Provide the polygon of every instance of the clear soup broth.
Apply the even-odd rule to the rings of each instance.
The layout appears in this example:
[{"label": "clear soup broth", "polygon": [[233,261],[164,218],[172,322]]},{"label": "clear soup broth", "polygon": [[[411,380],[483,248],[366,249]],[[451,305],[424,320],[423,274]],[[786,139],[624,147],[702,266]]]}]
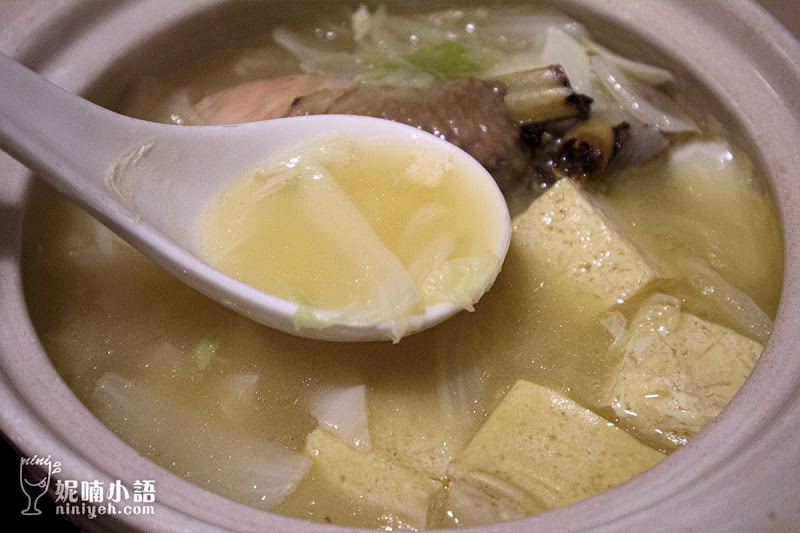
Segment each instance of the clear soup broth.
[{"label": "clear soup broth", "polygon": [[[472,148],[504,190],[516,224],[510,250],[496,283],[475,307],[430,330],[390,343],[342,344],[301,339],[260,326],[184,286],[57,193],[41,188],[33,197],[24,239],[24,280],[31,315],[43,345],[63,379],[94,414],[124,441],[162,467],[204,488],[253,507],[321,523],[388,529],[463,527],[519,518],[565,505],[620,484],[686,444],[727,403],[749,373],[771,331],[782,285],[782,236],[775,203],[758,168],[711,115],[680,105],[678,74],[620,57],[592,40],[590,30],[554,11],[531,8],[503,7],[402,13],[354,5],[329,14],[305,13],[244,43],[136,83],[119,111],[142,118],[181,124],[212,124],[316,112],[348,112],[386,116],[410,108],[408,119]],[[375,102],[375,88],[389,100]]]}]

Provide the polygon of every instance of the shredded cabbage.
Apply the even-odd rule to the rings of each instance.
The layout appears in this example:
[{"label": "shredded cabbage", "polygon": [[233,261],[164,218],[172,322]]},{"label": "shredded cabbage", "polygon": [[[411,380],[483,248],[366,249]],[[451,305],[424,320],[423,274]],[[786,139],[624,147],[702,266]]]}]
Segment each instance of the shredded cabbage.
[{"label": "shredded cabbage", "polygon": [[628,116],[622,120],[652,125],[665,132],[698,132],[697,124],[683,115],[666,96],[659,93],[656,87],[673,83],[675,78],[668,70],[625,58],[594,42],[584,26],[552,10],[540,9],[534,13],[512,9],[487,10],[483,9],[445,10],[414,17],[390,15],[383,5],[371,13],[365,6],[360,6],[351,16],[353,53],[325,51],[286,29],[277,29],[273,35],[275,40],[300,59],[304,72],[351,76],[357,80],[392,85],[422,87],[442,78],[491,77],[539,68],[555,64],[564,69],[575,91],[593,97],[595,112],[621,107]]},{"label": "shredded cabbage", "polygon": [[284,28],[278,28],[273,31],[273,40],[294,54],[301,62],[300,68],[305,72],[331,76],[349,76],[354,77],[364,72],[364,66],[357,56],[343,52],[332,52],[317,48],[305,42],[303,38]]},{"label": "shredded cabbage", "polygon": [[477,65],[471,60],[468,49],[464,44],[454,41],[446,41],[442,43],[422,47],[414,53],[404,59],[416,68],[437,78],[452,78],[473,77],[477,75],[478,71]]},{"label": "shredded cabbage", "polygon": [[474,311],[473,305],[491,286],[491,280],[487,279],[487,272],[492,274],[498,271],[501,261],[492,253],[482,253],[477,255],[447,260],[427,278],[423,285],[422,291],[424,295],[423,301],[438,302],[448,302],[468,311]]},{"label": "shredded cabbage", "polygon": [[601,324],[605,327],[612,337],[612,349],[623,346],[627,338],[627,321],[624,315],[620,311],[615,311],[601,320]]},{"label": "shredded cabbage", "polygon": [[650,333],[668,333],[677,329],[681,323],[681,300],[671,295],[658,293],[649,297],[639,308],[629,322],[620,311],[614,311],[600,321],[612,336],[611,349],[621,349],[633,338],[647,339]]}]

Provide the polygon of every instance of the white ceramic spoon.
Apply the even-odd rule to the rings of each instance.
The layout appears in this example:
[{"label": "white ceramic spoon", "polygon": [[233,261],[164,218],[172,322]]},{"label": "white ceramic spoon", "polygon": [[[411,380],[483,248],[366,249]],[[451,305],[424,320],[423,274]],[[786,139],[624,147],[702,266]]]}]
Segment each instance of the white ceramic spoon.
[{"label": "white ceramic spoon", "polygon": [[[231,278],[199,259],[198,222],[210,203],[232,179],[256,168],[273,155],[314,136],[345,135],[354,139],[374,137],[405,139],[414,136],[475,166],[481,166],[459,148],[417,129],[385,120],[365,117],[328,115],[288,118],[232,126],[194,127],[152,123],[113,113],[66,91],[0,53],[0,147],[59,190],[76,201],[117,234],[186,283],[224,305],[263,324],[298,336],[339,341],[385,340],[389,337],[387,324],[364,327],[345,325],[295,330],[293,319],[297,304],[264,293]],[[474,185],[494,208],[508,219],[506,203],[490,175],[483,168],[476,168]],[[430,306],[414,320],[409,332],[419,331],[437,324],[456,313],[459,309],[448,303]],[[504,259],[510,238],[510,223],[497,233],[495,253]]]}]

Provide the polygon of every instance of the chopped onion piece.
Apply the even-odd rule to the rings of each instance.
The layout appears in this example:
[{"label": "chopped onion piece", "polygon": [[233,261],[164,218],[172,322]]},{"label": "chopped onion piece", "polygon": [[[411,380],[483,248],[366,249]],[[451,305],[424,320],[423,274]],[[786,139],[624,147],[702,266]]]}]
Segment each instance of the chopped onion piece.
[{"label": "chopped onion piece", "polygon": [[494,36],[493,42],[507,43],[507,46],[518,46],[522,48],[532,48],[539,51],[544,45],[545,36],[550,28],[565,30],[572,34],[577,23],[557,11],[546,9],[538,9],[534,12],[519,10],[498,10],[490,11],[488,16],[481,24],[480,29],[486,40],[489,36]]},{"label": "chopped onion piece", "polygon": [[386,6],[380,5],[373,14],[368,34],[366,35],[375,47],[387,57],[391,61],[399,61],[403,57],[410,53],[415,49],[415,45],[407,37],[411,34],[406,34],[402,31],[394,31],[393,22],[395,19],[399,21],[404,19],[389,16],[385,7]]},{"label": "chopped onion piece", "polygon": [[691,190],[690,179],[700,174],[707,179],[716,180],[722,184],[741,181],[740,176],[745,174],[736,171],[737,163],[734,159],[732,149],[726,141],[699,141],[677,146],[670,152],[669,163],[670,170],[673,175],[685,176],[684,180],[687,188]]},{"label": "chopped onion piece", "polygon": [[728,282],[716,271],[701,261],[693,260],[686,263],[685,267],[690,283],[695,290],[706,297],[714,305],[714,310],[721,313],[737,331],[762,344],[766,344],[773,328],[773,322],[769,317],[755,302],[751,297]]},{"label": "chopped onion piece", "polygon": [[671,114],[655,106],[637,92],[637,82],[629,78],[617,67],[599,57],[595,56],[590,59],[592,67],[601,82],[616,101],[641,122],[652,125],[666,132],[699,132],[697,125],[690,119]]},{"label": "chopped onion piece", "polygon": [[[452,37],[451,32],[447,29],[439,27],[424,17],[412,18],[393,15],[386,15],[384,19],[384,28],[395,35],[414,43],[424,42],[431,43],[437,43],[445,41]],[[411,38],[414,35],[415,39]]]},{"label": "chopped onion piece", "polygon": [[442,338],[440,342],[449,342],[447,350],[436,350],[437,396],[439,405],[442,411],[453,423],[468,425],[475,413],[475,407],[484,389],[486,377],[482,365],[482,355],[480,346],[473,345],[465,346],[463,340],[466,336],[459,337],[456,333],[452,333],[447,337]]},{"label": "chopped onion piece", "polygon": [[302,455],[257,437],[243,437],[227,430],[227,426],[216,420],[208,417],[194,405],[175,397],[167,392],[136,384],[115,374],[107,373],[97,381],[92,399],[98,418],[139,452],[145,454],[150,450],[160,451],[153,458],[176,473],[223,496],[254,507],[270,509],[279,503],[297,487],[308,471],[312,461]]},{"label": "chopped onion piece", "polygon": [[543,66],[541,60],[536,54],[529,50],[508,54],[482,74],[482,78],[493,78],[514,73],[534,70]]},{"label": "chopped onion piece", "polygon": [[357,42],[361,43],[369,33],[372,25],[372,16],[370,13],[368,8],[364,5],[360,5],[353,14],[351,18],[351,22],[354,39]]},{"label": "chopped onion piece", "polygon": [[571,36],[558,28],[550,28],[547,33],[547,38],[543,49],[540,55],[540,66],[555,65],[560,65],[564,70],[574,91],[578,93],[592,96],[592,73],[588,56],[584,46]]},{"label": "chopped onion piece", "polygon": [[366,389],[365,384],[353,387],[335,389],[325,394],[315,402],[315,406],[311,409],[311,413],[318,421],[319,427],[334,433],[340,440],[358,449],[369,450],[370,446],[366,406]]},{"label": "chopped onion piece", "polygon": [[256,405],[259,376],[255,373],[251,372],[239,372],[227,376],[222,380],[217,397],[217,405],[219,409],[225,417],[230,419],[243,418],[252,415]]},{"label": "chopped onion piece", "polygon": [[324,165],[309,157],[301,174],[296,178],[298,185],[296,192],[299,203],[309,213],[318,213],[319,219],[309,219],[316,225],[315,232],[340,249],[343,256],[357,264],[367,265],[364,283],[374,290],[367,307],[358,302],[334,310],[306,308],[298,309],[294,321],[296,327],[323,327],[333,324],[366,325],[389,322],[395,340],[399,340],[411,325],[405,318],[419,299],[419,295],[407,271],[395,255],[385,246],[353,201],[336,181],[325,169]]},{"label": "chopped onion piece", "polygon": [[669,148],[671,142],[653,125],[632,124],[629,131],[630,134],[628,139],[614,158],[612,162],[618,168],[622,168],[638,166],[646,163]]},{"label": "chopped onion piece", "polygon": [[673,74],[669,70],[647,64],[629,59],[614,53],[593,41],[587,37],[580,40],[589,53],[599,55],[608,62],[618,67],[627,74],[639,80],[652,85],[662,85],[674,83],[675,79]]}]

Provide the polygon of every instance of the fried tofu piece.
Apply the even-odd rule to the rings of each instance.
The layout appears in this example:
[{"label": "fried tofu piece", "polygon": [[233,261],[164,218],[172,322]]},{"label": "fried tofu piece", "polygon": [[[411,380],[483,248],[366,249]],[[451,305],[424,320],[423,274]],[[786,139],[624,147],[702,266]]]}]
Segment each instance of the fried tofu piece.
[{"label": "fried tofu piece", "polygon": [[355,449],[327,431],[316,429],[307,438],[306,451],[314,461],[315,470],[341,492],[361,499],[368,504],[381,507],[404,523],[420,529],[425,526],[431,496],[443,487],[442,483],[423,476],[394,462],[388,460],[374,453]]},{"label": "fried tofu piece", "polygon": [[455,456],[469,441],[472,431],[461,422],[465,415],[450,418],[431,405],[438,399],[426,395],[412,394],[394,390],[391,395],[381,391],[373,391],[370,400],[370,416],[373,451],[378,455],[395,461],[427,478],[443,480],[446,476],[447,466]]},{"label": "fried tofu piece", "polygon": [[[609,489],[652,467],[664,458],[664,454],[643,444],[621,429],[573,401],[549,389],[526,381],[519,380],[462,452],[450,465],[448,472],[450,482],[446,493],[439,493],[432,514],[433,522],[451,515],[459,526],[471,526],[515,519],[566,505]],[[429,525],[448,526],[445,520]]]},{"label": "fried tofu piece", "polygon": [[622,361],[609,386],[608,402],[620,419],[619,424],[637,435],[643,440],[666,450],[673,450],[684,444],[717,415],[742,385],[754,366],[763,349],[762,345],[726,327],[703,320],[693,315],[675,308],[667,311],[676,315],[665,327],[641,328],[642,319],[634,318],[621,347]]},{"label": "fried tofu piece", "polygon": [[546,193],[531,204],[527,211],[515,219],[511,245],[517,254],[525,257],[537,271],[537,275],[559,278],[569,287],[588,298],[588,302],[607,309],[628,299],[656,280],[665,277],[666,273],[653,257],[635,243],[595,202],[582,192],[579,185],[569,179],[561,179]]}]

